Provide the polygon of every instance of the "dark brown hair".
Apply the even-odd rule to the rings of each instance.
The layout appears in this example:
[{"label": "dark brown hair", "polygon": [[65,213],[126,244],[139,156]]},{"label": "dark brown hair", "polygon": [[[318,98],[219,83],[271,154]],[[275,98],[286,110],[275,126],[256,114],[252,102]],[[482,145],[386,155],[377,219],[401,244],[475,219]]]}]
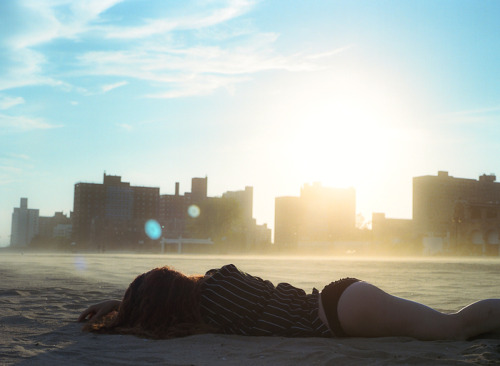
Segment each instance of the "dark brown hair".
[{"label": "dark brown hair", "polygon": [[84,329],[90,331],[106,333],[131,334],[151,338],[171,338],[203,333],[214,332],[213,328],[203,322],[199,308],[199,289],[203,276],[187,276],[168,267],[160,267],[140,275],[131,283],[126,291],[118,311],[108,316],[101,322],[87,325]]}]

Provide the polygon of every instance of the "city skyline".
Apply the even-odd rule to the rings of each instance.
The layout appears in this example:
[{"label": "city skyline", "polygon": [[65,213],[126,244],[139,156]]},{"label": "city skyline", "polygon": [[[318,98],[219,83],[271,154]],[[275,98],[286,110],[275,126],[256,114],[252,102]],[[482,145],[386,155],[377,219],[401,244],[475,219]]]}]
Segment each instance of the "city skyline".
[{"label": "city skyline", "polygon": [[482,174],[498,173],[500,102],[500,41],[500,2],[459,1],[449,2],[422,1],[350,2],[250,1],[170,2],[156,1],[78,1],[0,2],[0,185],[0,246],[8,245],[12,211],[22,197],[29,197],[30,207],[40,208],[40,216],[73,210],[73,187],[76,182],[99,182],[104,171],[140,186],[158,185],[162,194],[172,194],[178,180],[182,191],[188,191],[190,177],[210,176],[209,196],[220,196],[224,191],[254,186],[254,216],[260,224],[274,225],[274,197],[298,195],[302,184],[320,182],[326,187],[355,188],[357,199],[356,211],[369,220],[372,212],[385,212],[389,218],[412,218],[412,178],[445,170],[454,176],[475,179]]},{"label": "city skyline", "polygon": [[[253,197],[253,187],[249,186],[245,186],[243,190],[226,190],[222,195],[213,197],[207,196],[206,193],[208,186],[208,177],[201,178],[197,177],[191,177],[191,190],[185,191],[181,193],[179,182],[175,182],[175,193],[172,194],[159,191],[158,185],[147,186],[134,186],[132,182],[122,181],[123,176],[113,175],[108,175],[104,172],[103,182],[79,182],[74,185],[74,201],[76,205],[77,197],[82,195],[76,193],[84,186],[96,187],[100,189],[106,185],[114,186],[130,188],[134,189],[151,191],[158,190],[157,195],[159,199],[177,197],[183,199],[188,197],[188,201],[201,202],[206,199],[221,198],[229,198],[241,200],[241,194],[244,194],[246,201],[243,208],[245,220],[254,220],[253,213],[253,199],[248,200],[248,197]],[[22,208],[26,211],[36,211],[38,217],[48,218],[54,215],[71,219],[75,211],[75,207],[69,212],[57,211],[46,216],[38,215],[42,208],[28,206],[28,197],[20,197],[20,202],[19,207],[13,207],[14,215]],[[313,185],[304,184],[301,188],[301,197],[304,190],[323,189],[327,191],[350,191],[352,194],[352,204],[354,209],[355,201],[355,192],[352,188],[347,190],[337,189],[333,187],[323,187],[318,181]],[[126,215],[126,211],[132,207],[127,203],[121,203],[114,206],[109,210],[117,210],[116,215]],[[201,209],[194,203],[186,208],[185,215],[193,216],[190,212],[194,205],[197,210]],[[148,216],[149,220],[159,221],[162,214],[161,209],[157,215]],[[353,211],[350,219],[353,221],[351,226],[354,226],[355,212]],[[175,211],[176,203],[170,203]],[[107,200],[102,196],[102,204]],[[13,215],[12,217],[12,224],[16,221]],[[270,223],[262,223],[266,228]],[[89,196],[90,192],[86,191],[85,196]],[[290,198],[288,197],[274,197],[277,198]],[[29,244],[29,239],[25,245]]]},{"label": "city skyline", "polygon": [[[319,181],[312,184],[305,183],[300,189],[300,196],[279,196],[275,197],[274,219],[272,224],[276,224],[278,210],[280,211],[280,225],[290,226],[297,225],[293,221],[297,220],[297,214],[305,216],[300,220],[308,221],[314,226],[319,226],[331,215],[333,211],[327,214],[324,211],[326,207],[335,211],[337,216],[334,225],[340,225],[337,229],[349,231],[355,228],[363,230],[366,229],[371,229],[371,218],[362,222],[358,222],[359,218],[359,214],[356,210],[356,193],[355,189],[351,187],[347,189],[335,187],[325,187]],[[114,175],[108,175],[104,172],[103,183],[95,182],[79,182],[75,184],[74,197],[75,205],[78,197],[82,195],[77,193],[77,189],[81,186],[99,187],[98,190],[107,185],[120,187],[125,185],[127,193],[130,187],[141,192],[150,191],[151,194],[154,190],[159,199],[177,197],[183,199],[188,197],[187,203],[190,199],[200,203],[206,199],[236,197],[243,193],[250,193],[250,197],[253,197],[254,186],[247,186],[242,190],[229,190],[218,196],[213,197],[207,196],[208,186],[208,177],[201,178],[197,177],[191,177],[191,190],[181,193],[179,182],[175,182],[175,193],[172,194],[159,191],[158,185],[148,186],[134,186],[129,182],[122,182],[122,176]],[[495,175],[483,174],[476,179],[472,178],[453,177],[446,171],[438,171],[436,175],[429,175],[413,177],[413,181],[414,185],[416,179],[421,180],[431,180],[449,178],[453,181],[458,181],[460,186],[463,186],[465,181],[471,187],[473,191],[478,189],[477,182],[488,182],[497,184]],[[19,210],[24,208],[25,211],[36,211],[36,216],[42,218],[47,219],[54,215],[55,216],[64,217],[68,219],[74,219],[73,215],[77,210],[76,209],[66,213],[63,211],[57,211],[45,216],[38,214],[42,210],[38,207],[27,207],[28,197],[20,197],[20,207],[13,207],[12,222],[12,232],[21,235],[29,235],[26,233],[18,233],[14,227],[15,217]],[[491,205],[496,205],[498,201],[490,191],[483,188],[472,195],[477,199],[479,193],[483,195],[480,201],[482,206],[486,201]],[[124,202],[120,201],[116,204],[111,204],[110,210],[119,216],[126,215],[127,210],[132,208],[130,205],[132,201],[127,204],[126,199]],[[312,205],[308,208],[304,206],[305,211],[299,213],[295,204],[293,209],[288,202],[297,202],[307,196],[316,197],[311,200]],[[440,189],[433,188],[435,197],[431,200],[434,204],[446,197],[449,199],[451,192],[443,193],[451,187],[449,186],[444,187],[441,182]],[[248,200],[247,195],[245,209],[247,219],[255,220],[254,225],[256,221],[252,214],[253,210],[253,199]],[[412,195],[413,207],[413,214],[411,219],[388,218],[393,221],[408,222],[415,219],[415,186],[414,186]],[[157,222],[166,214],[160,209],[157,214],[148,214],[147,219]],[[184,215],[191,216],[190,210],[195,206],[199,213],[200,209],[195,203],[190,206],[186,205]],[[332,194],[338,200],[341,196],[344,197],[332,205],[324,206],[327,200],[332,199]],[[377,215],[378,221],[386,219],[386,212],[373,212]],[[442,219],[437,221],[441,224],[446,226],[453,222],[452,220]],[[178,204],[166,201],[164,204],[172,204],[172,209],[178,209]],[[94,199],[98,197],[103,203],[108,201],[103,197],[97,195]],[[424,216],[427,218],[435,216],[435,213],[428,213]],[[272,225],[274,233],[270,234],[274,239],[276,235],[276,228]],[[429,203],[429,199],[417,199],[420,203],[424,202]],[[262,226],[266,228],[272,226],[265,221]],[[287,222],[290,218],[284,218],[291,213],[292,222]],[[311,231],[312,235],[319,235],[320,231],[317,232]],[[164,232],[163,234],[172,236],[172,232]],[[435,210],[442,213],[443,208]],[[278,199],[280,202],[280,209],[278,209]],[[91,193],[86,191],[85,196],[87,196]],[[306,192],[317,192],[312,195]],[[426,233],[431,236],[432,232]],[[321,196],[320,201],[316,201]],[[284,207],[282,202],[286,202]],[[106,188],[103,192],[107,192]],[[123,200],[122,196],[119,200]],[[237,200],[241,200],[240,196]],[[337,206],[339,204],[344,207]],[[418,215],[421,219],[422,215]],[[283,244],[283,240],[279,241]],[[490,188],[494,186],[487,186]],[[163,204],[159,202],[160,206]],[[276,244],[275,240],[272,241]]]}]

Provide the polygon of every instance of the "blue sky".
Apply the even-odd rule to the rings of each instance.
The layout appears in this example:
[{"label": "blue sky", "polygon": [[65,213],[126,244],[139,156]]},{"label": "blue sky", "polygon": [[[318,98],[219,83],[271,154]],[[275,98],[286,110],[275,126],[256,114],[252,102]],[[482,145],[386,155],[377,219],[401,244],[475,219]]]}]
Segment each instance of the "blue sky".
[{"label": "blue sky", "polygon": [[217,196],[228,190],[241,190],[247,185],[254,186],[254,218],[273,227],[275,196],[299,195],[301,185],[318,181],[329,187],[355,187],[357,194],[357,211],[369,220],[372,212],[383,212],[393,218],[411,218],[412,178],[445,170],[455,177],[475,178],[484,173],[499,173],[500,137],[500,1],[236,1],[197,1],[81,0],[0,1],[0,245],[8,245],[12,210],[19,205],[19,197],[28,197],[29,208],[39,208],[41,215],[72,211],[75,182],[102,182],[103,173],[118,175],[133,185],[158,186],[162,194],[173,194],[175,182],[180,181],[182,193],[190,190],[190,178],[208,176],[209,195]]}]

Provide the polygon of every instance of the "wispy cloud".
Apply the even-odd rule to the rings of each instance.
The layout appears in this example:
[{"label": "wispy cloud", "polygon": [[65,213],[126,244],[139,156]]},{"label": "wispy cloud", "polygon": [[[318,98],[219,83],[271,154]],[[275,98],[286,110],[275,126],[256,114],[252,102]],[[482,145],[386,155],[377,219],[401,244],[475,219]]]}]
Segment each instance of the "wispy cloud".
[{"label": "wispy cloud", "polygon": [[170,98],[208,94],[222,87],[229,87],[243,81],[249,80],[251,75],[262,71],[277,70],[294,72],[299,71],[310,71],[319,68],[318,64],[301,55],[284,56],[273,52],[273,44],[279,36],[275,34],[259,34],[248,39],[235,46],[203,46],[169,47],[154,43],[127,50],[90,52],[78,57],[81,67],[85,69],[88,74],[106,76],[124,77],[153,82],[157,88],[165,90],[160,92],[148,93],[148,96],[157,98],[161,97]]},{"label": "wispy cloud", "polygon": [[25,102],[24,98],[20,97],[12,97],[4,96],[0,95],[0,109],[5,110],[20,104],[24,104]]},{"label": "wispy cloud", "polygon": [[255,5],[255,1],[239,0],[227,1],[221,8],[210,9],[185,16],[181,16],[176,18],[148,19],[144,20],[144,24],[132,27],[104,27],[107,38],[133,39],[142,38],[163,34],[177,30],[191,30],[209,27],[217,25],[238,17],[248,12]]},{"label": "wispy cloud", "polygon": [[329,51],[325,52],[306,56],[307,59],[313,60],[325,58],[337,55],[355,47],[355,45],[349,45],[347,46],[342,47]]},{"label": "wispy cloud", "polygon": [[37,47],[59,39],[70,39],[75,40],[93,29],[92,22],[98,19],[100,14],[123,0],[88,0],[75,2],[71,0],[54,0],[50,1],[26,1],[12,2],[6,11],[0,11],[0,23],[4,24],[1,31],[0,51],[3,55],[0,66],[0,91],[30,85],[42,85],[63,86],[68,85],[53,73],[47,73],[44,67],[50,64],[50,57],[44,51]]},{"label": "wispy cloud", "polygon": [[18,167],[10,166],[8,166],[0,165],[0,171],[2,171],[8,173],[18,173],[22,172],[22,169]]},{"label": "wispy cloud", "polygon": [[113,84],[110,84],[102,86],[102,91],[105,93],[117,88],[124,86],[128,84],[128,82],[124,81],[116,83]]},{"label": "wispy cloud", "polygon": [[45,56],[39,52],[24,48],[17,48],[15,49],[11,49],[3,50],[5,57],[2,58],[0,62],[0,90],[4,90],[31,85],[56,85],[59,81],[54,80],[49,76],[43,75],[42,67],[46,62]]},{"label": "wispy cloud", "polygon": [[129,124],[123,123],[117,123],[116,125],[122,129],[123,129],[129,132],[133,130],[133,126]]},{"label": "wispy cloud", "polygon": [[[0,45],[8,56],[0,65],[0,90],[32,85],[49,85],[68,91],[77,91],[87,95],[86,89],[75,86],[81,77],[115,77],[145,81],[149,83],[150,89],[145,95],[156,98],[170,98],[209,94],[220,88],[234,89],[235,84],[250,79],[252,74],[272,70],[295,72],[318,69],[321,60],[344,51],[352,46],[310,55],[304,54],[287,55],[276,51],[275,42],[280,38],[278,34],[261,32],[251,26],[245,16],[256,7],[257,0],[232,0],[186,3],[174,12],[153,14],[148,18],[136,17],[134,26],[120,20],[122,15],[116,6],[122,0],[88,0],[75,2],[71,0],[52,0],[48,2],[34,1],[16,3],[18,17],[8,20],[9,29]],[[44,46],[57,41],[68,42],[69,46],[64,48],[65,62],[56,66],[53,54]],[[236,21],[240,21],[248,31],[223,32],[226,37],[220,37],[220,30]],[[105,93],[128,83],[124,81],[102,85],[100,91]],[[107,50],[102,51],[104,42]]]},{"label": "wispy cloud", "polygon": [[494,106],[496,107],[491,107],[483,108],[468,110],[461,111],[450,113],[449,115],[480,115],[488,114],[494,112],[500,112],[500,106]]},{"label": "wispy cloud", "polygon": [[96,75],[127,76],[139,79],[162,82],[176,82],[189,81],[194,75],[205,74],[233,75],[254,73],[265,70],[278,69],[291,71],[312,69],[313,65],[298,59],[293,59],[265,53],[260,54],[249,52],[244,46],[239,49],[224,49],[220,47],[192,47],[194,48],[171,50],[163,52],[153,49],[146,50],[140,49],[123,52],[90,52],[79,58],[82,65],[88,68],[88,73]]},{"label": "wispy cloud", "polygon": [[206,95],[210,94],[215,90],[222,88],[224,88],[231,91],[234,84],[248,80],[248,77],[228,77],[213,75],[199,75],[194,77],[189,81],[185,81],[181,83],[171,83],[169,90],[156,93],[152,93],[145,96],[148,98],[167,99],[185,97],[196,95]]},{"label": "wispy cloud", "polygon": [[17,27],[10,42],[15,48],[27,48],[49,42],[55,39],[76,39],[81,35],[94,29],[93,22],[97,20],[102,13],[124,0],[85,0],[76,2],[71,0],[54,0],[52,1],[31,1],[19,2],[23,16],[24,23],[24,27]]},{"label": "wispy cloud", "polygon": [[29,156],[25,154],[13,153],[6,153],[0,156],[0,185],[4,185],[13,183],[21,180],[20,176],[21,177],[24,172],[33,170],[33,165]]},{"label": "wispy cloud", "polygon": [[40,119],[26,117],[24,116],[11,116],[0,114],[0,127],[3,131],[1,132],[24,132],[33,130],[48,129],[62,127],[62,125],[54,125],[47,123]]},{"label": "wispy cloud", "polygon": [[500,106],[492,106],[494,107],[489,107],[474,109],[465,110],[447,113],[438,115],[437,118],[441,121],[452,123],[482,123],[497,122],[500,115]]}]

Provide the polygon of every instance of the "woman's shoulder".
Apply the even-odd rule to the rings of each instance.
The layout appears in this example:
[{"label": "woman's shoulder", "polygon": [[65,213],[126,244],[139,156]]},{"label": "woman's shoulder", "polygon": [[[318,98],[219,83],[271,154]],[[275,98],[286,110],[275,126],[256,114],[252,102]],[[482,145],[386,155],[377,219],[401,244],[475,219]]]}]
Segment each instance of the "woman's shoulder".
[{"label": "woman's shoulder", "polygon": [[256,276],[253,276],[239,269],[233,264],[227,264],[218,269],[214,269],[207,272],[206,278],[204,282],[204,288],[216,288],[223,287],[232,290],[230,291],[253,293],[257,292],[266,294],[274,290],[274,286],[271,282]]},{"label": "woman's shoulder", "polygon": [[219,272],[242,272],[233,264],[228,264],[219,268],[213,269],[208,270],[205,275],[207,276],[211,276]]}]

